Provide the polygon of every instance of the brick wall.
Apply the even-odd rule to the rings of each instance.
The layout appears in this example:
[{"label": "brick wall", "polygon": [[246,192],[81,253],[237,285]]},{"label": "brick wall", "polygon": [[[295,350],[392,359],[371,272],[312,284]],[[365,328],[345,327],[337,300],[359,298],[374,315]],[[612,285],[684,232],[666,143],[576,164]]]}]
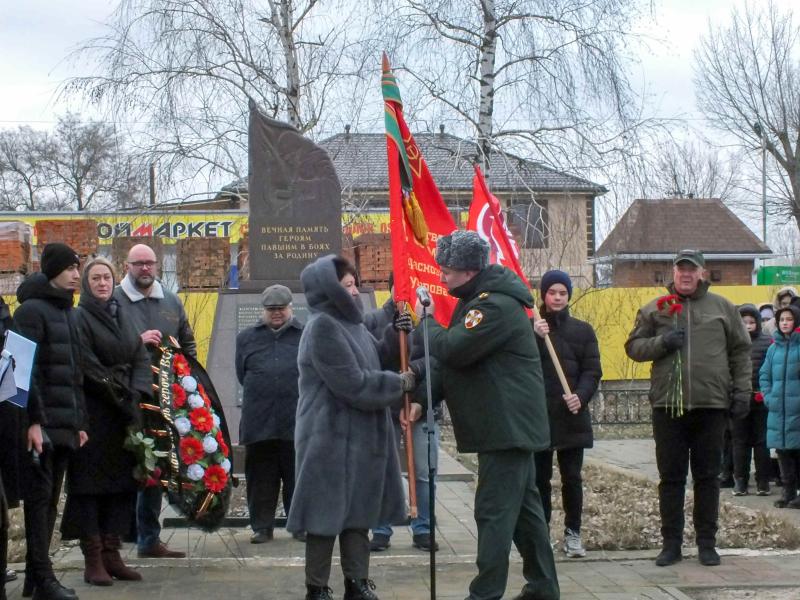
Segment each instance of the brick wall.
[{"label": "brick wall", "polygon": [[[613,287],[648,287],[669,283],[672,279],[672,261],[659,262],[651,261],[622,261],[614,264]],[[713,285],[751,285],[753,281],[752,274],[754,267],[754,261],[750,260],[734,261],[721,261],[707,261],[706,267],[709,279]],[[657,273],[661,278],[660,282]]]}]

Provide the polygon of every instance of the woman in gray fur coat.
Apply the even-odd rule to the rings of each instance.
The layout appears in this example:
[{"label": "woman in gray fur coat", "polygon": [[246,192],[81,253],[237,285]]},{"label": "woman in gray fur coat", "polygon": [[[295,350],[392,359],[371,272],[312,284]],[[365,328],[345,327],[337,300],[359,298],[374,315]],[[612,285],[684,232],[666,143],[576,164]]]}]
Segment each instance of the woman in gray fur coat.
[{"label": "woman in gray fur coat", "polygon": [[369,529],[383,523],[401,524],[405,517],[405,504],[393,426],[389,406],[400,401],[402,392],[414,388],[414,374],[382,370],[382,366],[396,354],[396,335],[384,335],[380,343],[365,328],[354,267],[343,258],[330,255],[319,259],[302,270],[301,280],[311,314],[300,341],[298,358],[299,374],[299,397],[295,430],[296,484],[287,526],[290,532],[307,532],[306,561],[306,600],[333,600],[332,591],[328,586],[334,542],[338,534],[345,590],[344,600],[378,600],[369,576]]}]

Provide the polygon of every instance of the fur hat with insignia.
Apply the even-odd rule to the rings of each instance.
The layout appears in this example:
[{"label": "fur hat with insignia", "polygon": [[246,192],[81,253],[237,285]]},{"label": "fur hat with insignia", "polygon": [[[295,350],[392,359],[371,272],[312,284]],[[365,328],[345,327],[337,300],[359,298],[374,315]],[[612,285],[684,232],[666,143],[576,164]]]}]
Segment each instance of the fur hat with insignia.
[{"label": "fur hat with insignia", "polygon": [[480,271],[487,267],[489,262],[489,246],[487,242],[481,239],[477,233],[473,231],[456,230],[452,234],[437,238],[436,261],[441,267],[464,271]]}]

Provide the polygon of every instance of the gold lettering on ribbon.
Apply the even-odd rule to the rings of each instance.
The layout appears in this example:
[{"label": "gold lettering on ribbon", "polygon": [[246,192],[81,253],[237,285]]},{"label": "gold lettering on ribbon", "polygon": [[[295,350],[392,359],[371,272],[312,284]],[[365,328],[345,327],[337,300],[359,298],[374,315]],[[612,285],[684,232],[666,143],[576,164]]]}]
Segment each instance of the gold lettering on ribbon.
[{"label": "gold lettering on ribbon", "polygon": [[[168,348],[164,348],[159,364],[159,381],[161,414],[166,421],[171,425],[173,424],[172,409],[171,373],[172,367],[173,352]],[[180,491],[179,483],[180,475],[180,465],[176,447],[172,439],[170,445],[168,457],[172,476],[168,480],[168,490],[176,493]]]}]

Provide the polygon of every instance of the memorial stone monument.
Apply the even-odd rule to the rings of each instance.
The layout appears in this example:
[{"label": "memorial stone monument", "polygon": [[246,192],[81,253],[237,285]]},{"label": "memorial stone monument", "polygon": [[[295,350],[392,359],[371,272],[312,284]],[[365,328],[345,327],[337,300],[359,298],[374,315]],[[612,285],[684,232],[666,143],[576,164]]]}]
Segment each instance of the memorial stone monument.
[{"label": "memorial stone monument", "polygon": [[[294,313],[302,322],[307,318],[308,310],[299,280],[302,269],[318,257],[341,252],[341,187],[332,162],[325,151],[306,138],[291,126],[264,116],[251,102],[249,132],[249,280],[239,282],[239,290],[225,290],[219,295],[207,366],[222,401],[233,442],[238,442],[241,395],[234,368],[235,340],[238,333],[260,321],[263,309],[259,295],[265,287],[277,283],[292,289]],[[375,308],[374,295],[366,294],[364,298],[365,309]],[[240,473],[244,463],[234,460],[234,469]]]}]

